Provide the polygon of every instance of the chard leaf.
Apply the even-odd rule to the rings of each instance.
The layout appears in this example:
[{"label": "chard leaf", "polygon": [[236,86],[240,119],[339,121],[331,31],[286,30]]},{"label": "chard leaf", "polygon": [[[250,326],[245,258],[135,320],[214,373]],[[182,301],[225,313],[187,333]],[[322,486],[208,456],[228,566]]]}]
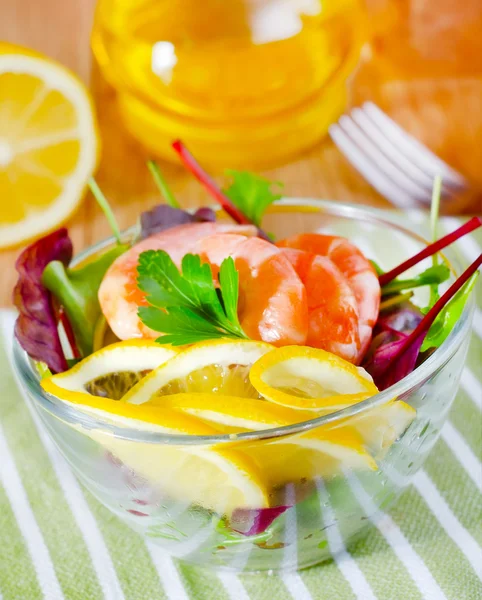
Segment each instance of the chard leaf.
[{"label": "chard leaf", "polygon": [[258,175],[245,171],[227,170],[226,174],[232,177],[232,183],[227,189],[223,190],[226,195],[242,212],[251,222],[260,227],[263,216],[267,208],[274,202],[282,197],[281,191],[283,186],[278,182],[272,182]]},{"label": "chard leaf", "polygon": [[459,291],[441,311],[430,328],[421,347],[422,352],[434,347],[438,347],[443,343],[450,333],[461,316],[462,312],[473,288],[474,288],[479,273],[477,270]]},{"label": "chard leaf", "polygon": [[43,272],[42,283],[55,297],[59,304],[63,307],[73,331],[78,348],[82,356],[88,356],[93,350],[93,345],[95,325],[101,313],[98,297],[98,289],[107,270],[117,257],[121,255],[128,249],[128,245],[117,245],[93,261],[80,268],[69,269],[62,261],[54,260],[48,263]]},{"label": "chard leaf", "polygon": [[403,280],[395,279],[389,283],[382,287],[382,297],[403,291],[408,290],[427,285],[433,286],[434,285],[438,286],[441,283],[447,280],[450,276],[450,270],[446,265],[442,264],[438,265],[433,265],[418,275],[412,278]]}]

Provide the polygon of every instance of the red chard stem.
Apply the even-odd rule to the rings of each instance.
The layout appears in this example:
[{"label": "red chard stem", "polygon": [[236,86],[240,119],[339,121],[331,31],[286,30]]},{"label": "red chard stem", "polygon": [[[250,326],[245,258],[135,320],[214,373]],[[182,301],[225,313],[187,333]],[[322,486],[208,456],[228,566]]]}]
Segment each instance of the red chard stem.
[{"label": "red chard stem", "polygon": [[482,226],[482,218],[478,217],[474,217],[457,229],[429,245],[411,258],[389,271],[380,275],[379,280],[381,287],[386,285],[401,274],[424,259],[440,251],[462,237]]},{"label": "red chard stem", "polygon": [[180,140],[176,140],[172,145],[173,149],[176,151],[185,167],[190,171],[207,190],[219,203],[225,212],[235,221],[240,224],[252,224],[249,220],[231,201],[220,189],[215,182],[202,168]]}]

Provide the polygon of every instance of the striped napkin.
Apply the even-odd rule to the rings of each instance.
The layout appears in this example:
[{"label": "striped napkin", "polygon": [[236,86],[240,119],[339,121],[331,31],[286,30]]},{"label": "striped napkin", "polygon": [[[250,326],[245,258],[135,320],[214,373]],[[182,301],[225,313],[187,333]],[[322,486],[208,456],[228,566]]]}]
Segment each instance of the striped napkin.
[{"label": "striped napkin", "polygon": [[[81,487],[30,409],[16,383],[11,366],[11,343],[14,314],[7,311],[0,312],[0,600],[102,600],[353,600],[482,600],[482,287],[479,282],[473,337],[460,391],[438,443],[410,488],[405,491],[393,508],[374,522],[366,536],[348,549],[341,546],[341,538],[334,532],[329,543],[341,549],[336,559],[320,566],[289,574],[219,574],[172,559],[149,544],[111,514]],[[481,251],[482,235],[476,234],[458,245],[464,264],[473,261]],[[422,216],[414,213],[411,227],[424,228]],[[447,219],[442,223],[445,229],[454,229],[460,223]],[[370,512],[370,498],[359,496],[361,505]]]}]

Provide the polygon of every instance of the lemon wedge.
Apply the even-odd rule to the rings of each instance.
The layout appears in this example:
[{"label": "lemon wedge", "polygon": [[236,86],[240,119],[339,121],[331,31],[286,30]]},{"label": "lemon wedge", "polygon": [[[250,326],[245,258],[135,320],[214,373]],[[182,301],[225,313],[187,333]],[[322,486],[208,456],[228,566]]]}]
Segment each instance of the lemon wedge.
[{"label": "lemon wedge", "polygon": [[43,379],[40,384],[49,393],[65,401],[93,406],[99,406],[99,399],[95,398],[89,399],[89,395],[119,400],[137,383],[148,373],[177,354],[179,351],[167,346],[160,345],[153,341],[145,340],[129,340],[107,346],[87,357],[68,371]]},{"label": "lemon wedge", "polygon": [[352,364],[333,354],[320,349],[298,346],[287,346],[273,351],[259,359],[250,370],[250,381],[259,394],[274,403],[290,408],[306,410],[316,410],[320,415],[336,411],[361,401],[377,393],[378,390],[365,370]]},{"label": "lemon wedge", "polygon": [[48,58],[21,47],[0,43],[0,198],[0,249],[18,244],[53,229],[71,215],[81,200],[85,186],[97,163],[98,141],[90,97],[82,82],[70,71]]},{"label": "lemon wedge", "polygon": [[249,381],[249,371],[252,364],[265,354],[273,350],[273,346],[263,342],[244,340],[226,340],[228,339],[198,343],[188,348],[170,360],[153,371],[129,391],[123,398],[123,402],[135,404],[143,404],[156,396],[187,392],[196,392],[221,393],[225,395],[260,397]]}]

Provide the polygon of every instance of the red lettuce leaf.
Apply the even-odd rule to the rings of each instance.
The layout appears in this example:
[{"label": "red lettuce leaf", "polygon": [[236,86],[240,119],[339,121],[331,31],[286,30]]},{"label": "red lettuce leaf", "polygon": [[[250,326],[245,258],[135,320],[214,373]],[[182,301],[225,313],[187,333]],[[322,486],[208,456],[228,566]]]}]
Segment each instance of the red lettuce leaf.
[{"label": "red lettuce leaf", "polygon": [[363,365],[367,372],[372,376],[375,383],[380,390],[386,389],[400,380],[413,371],[416,366],[423,340],[425,336],[425,332],[421,333],[410,345],[404,352],[401,352],[408,336],[406,334],[392,330],[386,330],[378,334],[372,341],[372,346],[367,355],[366,361]]},{"label": "red lettuce leaf", "polygon": [[51,371],[55,373],[61,372],[67,369],[68,365],[63,352],[58,332],[57,321],[50,292],[43,285],[41,281],[43,272],[48,263],[54,260],[58,260],[68,266],[74,250],[66,228],[62,228],[32,244],[23,251],[16,261],[16,267],[19,277],[13,293],[13,301],[19,312],[15,327],[15,335],[23,349],[34,359],[46,363]]},{"label": "red lettuce leaf", "polygon": [[254,509],[236,509],[233,513],[230,523],[231,528],[239,533],[248,536],[256,535],[262,533],[272,524],[275,519],[292,506],[279,506],[277,507]]},{"label": "red lettuce leaf", "polygon": [[165,204],[161,204],[148,211],[142,213],[140,219],[141,230],[140,235],[140,240],[144,239],[154,234],[176,226],[189,223],[211,221],[216,221],[216,216],[214,211],[206,207],[198,209],[195,213],[190,213],[185,211]]}]

